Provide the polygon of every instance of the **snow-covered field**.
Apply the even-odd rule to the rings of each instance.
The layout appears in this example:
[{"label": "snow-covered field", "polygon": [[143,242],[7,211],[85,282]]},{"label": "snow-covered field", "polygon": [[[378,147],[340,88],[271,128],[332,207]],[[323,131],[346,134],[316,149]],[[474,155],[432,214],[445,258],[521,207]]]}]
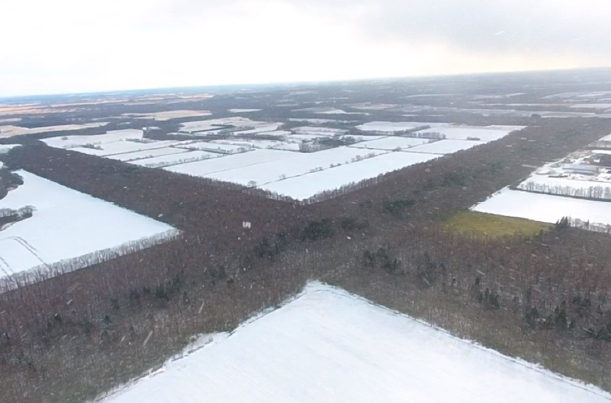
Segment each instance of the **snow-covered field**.
[{"label": "snow-covered field", "polygon": [[416,152],[436,154],[451,154],[459,151],[466,150],[471,148],[486,143],[482,141],[466,140],[455,140],[447,139],[445,140],[438,141],[423,145],[417,146],[409,150],[411,152]]},{"label": "snow-covered field", "polygon": [[248,166],[236,169],[223,171],[205,176],[212,179],[242,184],[240,185],[253,186],[253,182],[258,186],[284,179],[306,174],[315,170],[329,170],[331,165],[346,164],[354,163],[365,158],[383,153],[383,151],[357,149],[349,147],[339,147],[327,150],[311,153],[294,153],[293,157],[287,158],[261,163],[254,166]]},{"label": "snow-covered field", "polygon": [[278,309],[247,322],[232,333],[208,336],[153,373],[115,391],[103,401],[112,403],[131,402],[397,402],[509,403],[524,402],[549,403],[596,403],[609,402],[611,395],[597,388],[562,377],[529,363],[514,359],[453,336],[428,324],[379,306],[339,289],[315,282],[309,284],[301,295]]},{"label": "snow-covered field", "polygon": [[279,159],[283,159],[294,158],[295,153],[290,151],[273,150],[265,149],[258,149],[243,153],[235,154],[207,160],[184,164],[171,166],[163,169],[173,172],[202,177],[214,173],[249,166]]},{"label": "snow-covered field", "polygon": [[485,142],[489,142],[501,139],[519,128],[515,126],[510,126],[505,128],[502,126],[478,127],[459,127],[435,127],[416,132],[417,133],[426,133],[431,132],[440,133],[446,136],[445,138],[451,140],[463,140],[476,139]]},{"label": "snow-covered field", "polygon": [[584,221],[588,221],[595,224],[611,225],[611,204],[607,202],[602,202],[559,196],[535,193],[505,188],[494,194],[487,200],[472,207],[472,210],[487,213],[528,219],[543,222],[554,223],[566,216]]},{"label": "snow-covered field", "polygon": [[198,111],[194,110],[179,110],[175,111],[167,111],[147,113],[129,113],[124,115],[134,117],[138,119],[152,119],[158,121],[167,121],[173,119],[183,118],[188,117],[201,117],[210,116],[211,112],[206,110],[202,110]]},{"label": "snow-covered field", "polygon": [[107,158],[125,162],[167,155],[178,154],[187,152],[187,150],[181,148],[165,147],[163,148],[158,148],[140,151],[129,153],[119,154],[107,156]]},{"label": "snow-covered field", "polygon": [[530,191],[565,195],[581,197],[594,197],[598,198],[611,199],[611,179],[608,178],[609,174],[607,174],[606,181],[596,180],[599,177],[591,177],[576,175],[572,175],[572,177],[560,178],[534,174],[518,185],[518,188]]},{"label": "snow-covered field", "polygon": [[99,145],[131,139],[143,139],[143,134],[142,130],[132,129],[125,129],[123,130],[108,131],[107,133],[99,135],[83,135],[63,136],[44,139],[42,141],[51,147],[69,149],[86,145]]},{"label": "snow-covered field", "polygon": [[221,157],[223,154],[214,153],[203,151],[199,151],[189,151],[180,153],[168,154],[155,157],[135,160],[129,162],[132,164],[152,168],[160,168],[175,165],[199,161],[208,159]]},{"label": "snow-covered field", "polygon": [[147,142],[124,140],[119,141],[115,141],[107,143],[103,143],[95,145],[95,148],[83,147],[78,147],[70,148],[70,150],[92,155],[101,156],[108,156],[118,154],[130,153],[147,150],[157,149],[181,144],[185,142],[169,141],[155,141]]},{"label": "snow-covered field", "polygon": [[261,111],[261,109],[246,109],[235,108],[231,109],[228,109],[228,112],[233,113],[249,113]]},{"label": "snow-covered field", "polygon": [[373,122],[369,122],[362,125],[355,127],[358,129],[364,131],[393,133],[394,132],[409,130],[413,130],[420,127],[424,127],[428,126],[432,128],[436,128],[440,127],[449,126],[449,123],[437,123],[415,122],[395,122],[375,121]]},{"label": "snow-covered field", "polygon": [[100,127],[105,125],[109,122],[96,122],[98,123],[77,124],[50,126],[31,128],[7,125],[0,126],[0,138],[7,138],[17,136],[50,132],[65,131],[81,130],[83,129]]},{"label": "snow-covered field", "polygon": [[224,143],[210,142],[191,142],[184,144],[176,146],[176,148],[187,150],[198,150],[214,152],[226,154],[231,154],[245,152],[252,148],[251,146],[247,145],[240,145]]},{"label": "snow-covered field", "polygon": [[214,140],[209,143],[227,144],[250,148],[273,149],[296,151],[299,151],[300,147],[300,141],[296,140],[292,142],[276,140],[256,139],[237,139],[233,140]]},{"label": "snow-covered field", "polygon": [[384,137],[379,139],[369,141],[365,141],[352,145],[352,147],[372,149],[387,150],[407,149],[428,143],[431,140],[419,138],[397,137]]},{"label": "snow-covered field", "polygon": [[440,157],[432,154],[420,154],[405,152],[392,152],[367,159],[318,172],[308,174],[260,186],[261,189],[267,190],[299,200],[304,200],[324,191],[336,189],[350,184],[377,177],[379,175],[404,168]]},{"label": "snow-covered field", "polygon": [[[5,227],[0,233],[0,277],[26,272],[36,267],[44,272],[47,267],[57,263],[97,253],[96,257],[91,255],[82,267],[109,258],[108,249],[120,249],[139,241],[157,241],[177,235],[177,231],[167,225],[104,201],[68,188],[24,171],[16,171],[24,179],[24,184],[9,192],[7,196],[0,200],[0,209],[18,210],[27,206],[33,206],[35,210],[32,217]],[[132,245],[136,250],[144,246]]]}]

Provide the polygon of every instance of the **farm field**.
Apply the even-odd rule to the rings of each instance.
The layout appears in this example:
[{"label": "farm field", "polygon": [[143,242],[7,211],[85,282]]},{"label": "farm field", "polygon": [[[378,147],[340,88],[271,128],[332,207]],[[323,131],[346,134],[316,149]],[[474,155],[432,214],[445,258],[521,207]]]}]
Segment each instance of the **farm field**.
[{"label": "farm field", "polygon": [[179,148],[167,147],[162,148],[158,148],[139,151],[128,153],[117,154],[108,156],[106,157],[108,158],[120,161],[127,162],[148,158],[163,156],[167,155],[178,154],[187,152],[187,150]]},{"label": "farm field", "polygon": [[140,140],[143,138],[143,134],[142,130],[134,129],[126,129],[122,130],[107,131],[107,133],[98,135],[76,135],[55,137],[43,139],[41,140],[50,147],[70,149],[87,145],[99,145],[122,141],[129,140]]},{"label": "farm field", "polygon": [[555,223],[564,217],[569,217],[594,224],[605,226],[611,225],[611,203],[600,201],[595,201],[523,191],[505,188],[494,194],[487,200],[472,207],[473,211],[528,219],[541,222]]},{"label": "farm field", "polygon": [[190,401],[254,402],[287,401],[295,402],[332,401],[361,402],[382,401],[447,402],[518,402],[522,401],[580,403],[609,402],[611,395],[599,389],[560,376],[523,361],[514,359],[453,336],[428,324],[379,306],[339,289],[318,283],[310,283],[301,295],[279,308],[245,323],[229,334],[216,334],[202,338],[200,343],[150,375],[118,389],[102,401],[109,402],[145,402]]},{"label": "farm field", "polygon": [[427,139],[417,138],[401,137],[382,137],[384,138],[374,139],[368,142],[366,137],[363,142],[358,143],[350,146],[360,148],[386,150],[390,151],[400,149],[406,149],[421,145],[426,144],[431,140]]},{"label": "farm field", "polygon": [[416,146],[409,150],[409,152],[419,152],[424,153],[439,154],[443,155],[450,154],[460,151],[466,150],[486,143],[482,141],[468,140],[455,140],[447,139]]},{"label": "farm field", "polygon": [[293,157],[287,158],[261,163],[253,167],[251,166],[218,172],[210,175],[205,175],[205,177],[213,179],[241,184],[247,186],[253,186],[253,183],[259,186],[289,178],[307,174],[313,171],[319,171],[323,172],[330,169],[336,169],[329,167],[332,165],[356,163],[358,161],[384,153],[383,151],[375,150],[365,150],[348,147],[339,147],[313,153],[295,153]]},{"label": "farm field", "polygon": [[218,172],[230,170],[276,160],[294,158],[295,152],[288,151],[261,149],[251,151],[225,156],[218,158],[173,166],[164,168],[169,171],[200,177]]},{"label": "farm field", "polygon": [[222,157],[222,154],[194,150],[196,151],[188,151],[180,153],[165,154],[160,156],[129,161],[129,163],[150,168],[159,168],[204,160],[214,158]]},{"label": "farm field", "polygon": [[35,268],[44,272],[51,269],[54,264],[72,261],[73,265],[83,267],[106,259],[113,254],[118,254],[124,249],[132,251],[177,235],[177,231],[167,225],[104,201],[76,191],[24,171],[16,171],[24,179],[24,184],[9,192],[7,196],[0,200],[0,209],[18,210],[28,206],[33,208],[32,217],[24,219],[4,228],[0,234],[1,277],[24,273]]},{"label": "farm field", "polygon": [[5,138],[50,132],[65,131],[72,131],[83,130],[83,129],[100,127],[105,125],[109,122],[99,122],[95,123],[90,123],[77,125],[77,124],[49,126],[31,128],[8,125],[0,126],[0,138]]},{"label": "farm field", "polygon": [[363,131],[376,132],[385,132],[390,133],[408,130],[413,130],[420,127],[424,127],[428,126],[432,128],[450,126],[450,123],[438,123],[416,122],[394,122],[374,121],[355,127],[358,129]]},{"label": "farm field", "polygon": [[434,127],[416,132],[417,133],[439,133],[445,136],[446,139],[451,140],[476,140],[486,142],[498,140],[506,136],[512,132],[525,127],[520,127],[520,128],[513,126],[506,128],[501,127],[503,126],[494,126],[489,128],[483,127]]},{"label": "farm field", "polygon": [[336,189],[390,172],[440,157],[438,155],[403,152],[392,152],[357,162],[289,179],[279,181],[264,185],[258,188],[300,200],[306,200],[322,192]]}]

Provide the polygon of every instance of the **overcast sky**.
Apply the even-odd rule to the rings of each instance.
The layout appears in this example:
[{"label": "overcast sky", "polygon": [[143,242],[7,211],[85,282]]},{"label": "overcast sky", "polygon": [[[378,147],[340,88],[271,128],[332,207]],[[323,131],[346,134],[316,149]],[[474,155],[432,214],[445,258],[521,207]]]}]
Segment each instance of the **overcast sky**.
[{"label": "overcast sky", "polygon": [[611,0],[605,0],[230,0],[0,0],[0,96],[182,86],[346,79],[605,66],[611,66]]}]

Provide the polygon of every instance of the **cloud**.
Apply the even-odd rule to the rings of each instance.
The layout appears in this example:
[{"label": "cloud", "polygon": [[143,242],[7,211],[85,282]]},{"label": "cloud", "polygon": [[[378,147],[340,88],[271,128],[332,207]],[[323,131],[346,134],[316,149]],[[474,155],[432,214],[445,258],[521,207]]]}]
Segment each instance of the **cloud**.
[{"label": "cloud", "polygon": [[530,1],[438,0],[427,2],[419,0],[188,0],[10,0],[0,3],[2,49],[0,53],[0,94],[37,93],[256,82],[334,79],[578,67],[611,65],[611,52],[607,44],[611,29],[606,19],[611,13],[611,4],[606,0],[548,0]]}]

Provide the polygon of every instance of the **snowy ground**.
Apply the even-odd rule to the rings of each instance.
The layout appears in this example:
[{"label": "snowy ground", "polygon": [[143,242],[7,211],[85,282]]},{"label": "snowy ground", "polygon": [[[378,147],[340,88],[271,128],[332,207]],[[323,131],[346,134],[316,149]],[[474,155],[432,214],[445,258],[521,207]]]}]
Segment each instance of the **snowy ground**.
[{"label": "snowy ground", "polygon": [[560,196],[534,193],[504,188],[485,201],[472,207],[472,210],[487,213],[528,219],[542,222],[555,223],[565,216],[597,224],[611,225],[611,203],[586,200]]},{"label": "snowy ground", "polygon": [[589,403],[610,402],[611,395],[597,388],[564,378],[520,360],[516,360],[450,335],[425,323],[376,305],[342,290],[318,283],[310,283],[300,296],[278,309],[245,323],[232,333],[208,336],[208,343],[168,362],[159,370],[127,386],[120,388],[104,400],[111,403],[132,402],[402,402],[506,403],[525,402],[548,403]]},{"label": "snowy ground", "polygon": [[443,154],[441,155],[451,154],[460,151],[469,149],[479,145],[486,144],[482,141],[466,140],[455,140],[447,139],[445,140],[438,141],[414,147],[409,150],[411,152],[415,152],[437,154]]},{"label": "snowy ground", "polygon": [[5,198],[0,200],[0,209],[20,209],[27,206],[33,206],[35,210],[32,217],[5,227],[0,232],[0,277],[24,272],[41,265],[45,266],[106,250],[120,248],[136,241],[144,241],[156,238],[163,239],[176,234],[176,230],[167,225],[104,201],[68,188],[24,171],[16,171],[24,180],[24,184],[9,192]]},{"label": "snowy ground", "polygon": [[95,145],[111,143],[131,139],[143,139],[143,131],[135,129],[125,129],[123,130],[108,131],[107,133],[99,135],[83,135],[63,136],[44,139],[42,141],[51,147],[69,149],[86,145]]},{"label": "snowy ground", "polygon": [[430,154],[420,154],[405,152],[391,152],[349,164],[280,181],[261,186],[259,188],[300,200],[306,200],[323,191],[332,190],[368,179],[374,178],[380,175],[434,159],[441,156]]},{"label": "snowy ground", "polygon": [[31,134],[61,131],[69,131],[100,127],[105,125],[109,122],[99,122],[95,123],[91,123],[76,125],[78,124],[51,126],[47,126],[32,128],[6,125],[4,126],[0,126],[0,138],[6,138]]},{"label": "snowy ground", "polygon": [[217,158],[223,156],[221,154],[203,151],[190,151],[174,154],[167,154],[155,157],[135,160],[129,162],[132,164],[152,168],[159,168],[193,162],[204,160],[212,158]]},{"label": "snowy ground", "polygon": [[256,165],[219,172],[204,176],[213,179],[241,184],[248,186],[252,186],[253,182],[259,186],[280,180],[310,173],[315,170],[323,171],[329,169],[331,165],[350,164],[365,158],[383,153],[383,151],[375,150],[365,150],[346,147],[340,147],[314,153],[295,153],[293,157],[280,159],[262,163]]},{"label": "snowy ground", "polygon": [[391,137],[384,137],[379,139],[375,139],[370,141],[365,141],[352,145],[352,147],[372,149],[387,150],[395,150],[399,149],[401,150],[410,148],[428,143],[431,140],[427,139],[402,137],[395,136]]},{"label": "snowy ground", "polygon": [[175,111],[167,111],[147,113],[129,113],[124,115],[134,117],[138,119],[152,119],[158,121],[166,121],[174,119],[189,117],[199,117],[210,116],[211,112],[206,110],[202,110],[198,111],[194,110],[179,110]]},{"label": "snowy ground", "polygon": [[391,133],[400,131],[411,130],[421,127],[425,127],[428,126],[432,128],[442,127],[451,125],[448,123],[438,123],[416,122],[395,122],[376,121],[372,122],[369,122],[362,125],[355,127],[363,131],[380,132],[386,132]]},{"label": "snowy ground", "polygon": [[519,128],[524,128],[522,127],[510,126],[505,128],[501,126],[479,127],[463,127],[460,126],[456,127],[435,127],[417,132],[415,133],[425,133],[432,132],[444,134],[446,139],[453,140],[463,140],[476,139],[485,142],[489,142],[501,139]]},{"label": "snowy ground", "polygon": [[261,149],[225,156],[218,158],[201,161],[168,167],[163,169],[174,172],[201,177],[218,172],[250,166],[280,159],[286,159],[295,157],[295,152],[288,151]]},{"label": "snowy ground", "polygon": [[187,150],[181,148],[165,147],[163,148],[158,148],[140,151],[129,153],[119,154],[107,156],[107,158],[127,162],[142,159],[155,157],[167,155],[178,154],[187,152]]}]

